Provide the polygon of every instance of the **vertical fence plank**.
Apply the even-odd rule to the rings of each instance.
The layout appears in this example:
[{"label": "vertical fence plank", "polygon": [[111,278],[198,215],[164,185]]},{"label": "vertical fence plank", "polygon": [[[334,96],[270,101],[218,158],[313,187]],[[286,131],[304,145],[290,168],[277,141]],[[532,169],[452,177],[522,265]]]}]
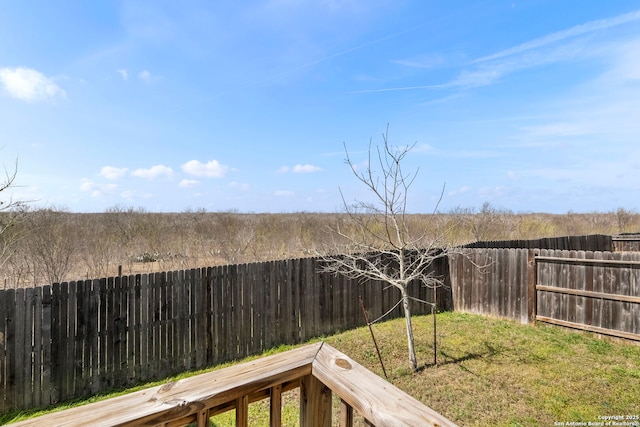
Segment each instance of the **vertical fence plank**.
[{"label": "vertical fence plank", "polygon": [[136,383],[136,356],[139,352],[136,340],[139,328],[139,285],[135,275],[129,275],[127,283],[127,319],[125,327],[127,344],[125,347],[126,381],[126,385],[132,385]]},{"label": "vertical fence plank", "polygon": [[129,335],[127,332],[127,327],[129,323],[129,276],[121,276],[119,282],[120,284],[118,292],[118,354],[119,363],[118,366],[118,386],[126,385],[129,381],[128,375],[129,369],[129,359],[127,354],[127,350]]},{"label": "vertical fence plank", "polygon": [[235,332],[232,327],[233,323],[232,314],[233,316],[233,290],[229,277],[231,273],[230,269],[230,265],[225,265],[221,267],[220,292],[220,297],[217,303],[220,313],[220,345],[219,349],[221,357],[225,360],[231,359],[235,353],[235,350],[232,351],[235,337],[234,336]]},{"label": "vertical fence plank", "polygon": [[[33,336],[34,332],[33,315],[33,295],[34,291],[33,288],[16,289],[24,292],[21,298],[18,291],[16,294],[16,301],[17,305],[16,314],[16,319],[20,327],[16,331],[16,335],[17,346],[21,347],[20,354],[16,354],[17,358],[18,370],[21,380],[16,382],[20,390],[19,394],[20,407],[27,408],[33,406]],[[18,340],[18,334],[23,336]]]},{"label": "vertical fence plank", "polygon": [[265,329],[264,334],[264,345],[267,349],[275,346],[275,332],[277,329],[277,284],[275,280],[275,276],[274,261],[264,263],[264,299],[265,303],[264,324]]},{"label": "vertical fence plank", "polygon": [[536,290],[538,266],[535,260],[536,251],[532,249],[523,250],[523,261],[521,262],[522,270],[520,275],[523,284],[522,288],[521,303],[521,323],[535,323],[535,319],[537,308],[537,294]]},{"label": "vertical fence plank", "polygon": [[[242,278],[239,273],[239,265],[229,265],[228,270],[229,276],[227,277],[229,286],[230,298],[230,306],[231,310],[229,314],[229,321],[230,339],[229,344],[231,357],[235,359],[239,358],[240,354],[239,348],[240,346],[240,339],[242,314],[241,303],[242,293],[241,295]],[[232,281],[230,277],[238,277],[237,281]]]},{"label": "vertical fence plank", "polygon": [[214,352],[213,348],[214,344],[214,333],[213,290],[214,288],[212,275],[213,269],[209,267],[203,270],[203,277],[206,288],[205,296],[206,300],[204,309],[205,311],[205,318],[206,340],[204,344],[206,353],[205,356],[205,363],[207,366],[211,366],[214,360],[213,356]]},{"label": "vertical fence plank", "polygon": [[160,326],[160,360],[162,376],[168,376],[172,374],[172,370],[170,354],[170,320],[171,306],[170,295],[168,287],[167,276],[166,271],[159,274],[161,278],[160,287],[160,313],[161,317]]},{"label": "vertical fence plank", "polygon": [[149,317],[150,315],[149,352],[148,358],[149,364],[149,375],[153,378],[159,376],[161,371],[159,367],[160,359],[159,341],[160,337],[160,317],[161,315],[159,305],[160,294],[159,287],[160,276],[158,272],[153,274],[149,274],[150,281],[149,296]]},{"label": "vertical fence plank", "polygon": [[241,312],[239,318],[238,343],[239,341],[239,357],[247,353],[250,347],[251,337],[251,289],[250,264],[241,264],[239,267],[238,275],[240,279],[239,289],[240,293],[239,298]]},{"label": "vertical fence plank", "polygon": [[185,282],[184,279],[184,271],[175,271],[170,273],[171,292],[172,306],[171,319],[172,317],[172,357],[175,361],[175,365],[186,370],[190,369],[185,361],[188,359],[184,335],[188,333],[188,317],[183,313],[189,309],[185,306],[183,298]]},{"label": "vertical fence plank", "polygon": [[73,396],[81,396],[88,392],[87,387],[88,382],[85,376],[84,349],[86,344],[86,340],[88,316],[85,298],[87,282],[77,281],[76,288],[73,297],[75,301],[75,316],[76,321],[75,334],[75,347],[72,356],[75,364],[74,368],[75,372]]},{"label": "vertical fence plank", "polygon": [[[618,269],[619,271],[617,285],[615,290],[617,294],[629,296],[631,288],[632,277],[633,273],[632,268],[628,267]],[[632,320],[631,316],[633,303],[621,302],[619,305],[620,309],[619,310],[620,321],[618,326],[620,330],[632,332]],[[629,260],[630,257],[625,254],[621,254],[615,257],[616,259],[625,260]]]},{"label": "vertical fence plank", "polygon": [[[640,268],[634,268],[631,278],[630,285],[630,295],[640,295]],[[640,334],[640,304],[634,304],[632,309],[631,316],[632,321],[631,330],[633,333]],[[636,262],[640,261],[640,253],[634,253],[630,258]]]},{"label": "vertical fence plank", "polygon": [[42,289],[42,323],[41,332],[42,336],[41,359],[41,382],[40,391],[42,398],[41,405],[46,406],[52,403],[51,397],[52,379],[51,373],[52,361],[52,293],[51,286],[44,286]]},{"label": "vertical fence plank", "polygon": [[6,347],[7,341],[7,324],[9,320],[8,313],[8,293],[6,289],[2,289],[0,292],[0,413],[10,409],[7,405],[6,398],[7,398],[6,377],[8,375]]},{"label": "vertical fence plank", "polygon": [[252,310],[251,314],[252,322],[252,341],[251,354],[256,354],[264,350],[264,337],[265,323],[264,321],[266,309],[264,302],[265,295],[264,276],[264,263],[254,263],[252,266],[252,281],[251,302]]},{"label": "vertical fence plank", "polygon": [[5,372],[3,376],[4,386],[4,408],[17,408],[15,393],[16,387],[16,370],[18,365],[16,363],[16,330],[17,326],[16,315],[16,289],[6,289],[4,294],[6,298],[5,301],[4,320],[4,335],[5,349],[4,347]]},{"label": "vertical fence plank", "polygon": [[62,286],[58,283],[52,284],[52,314],[51,333],[52,337],[51,354],[51,380],[52,384],[51,391],[51,403],[54,404],[61,401],[61,390],[62,374],[60,370],[60,358],[63,357],[62,352],[61,344],[64,337],[62,336],[63,332],[61,311],[62,299]]},{"label": "vertical fence plank", "polygon": [[197,292],[196,303],[197,332],[196,335],[196,363],[198,368],[206,367],[206,360],[207,324],[206,320],[207,314],[206,308],[207,298],[207,290],[206,275],[204,275],[202,269],[194,269],[195,280]]},{"label": "vertical fence plank", "polygon": [[87,350],[89,355],[88,368],[90,370],[89,379],[89,393],[95,394],[101,390],[100,384],[99,367],[99,357],[100,339],[99,330],[100,298],[102,287],[102,282],[98,279],[92,280],[89,296],[89,303],[90,314],[87,327],[89,344]]},{"label": "vertical fence plank", "polygon": [[108,281],[105,277],[99,280],[99,289],[98,293],[99,301],[99,307],[98,311],[99,315],[98,323],[99,327],[98,334],[98,370],[97,375],[98,377],[96,387],[106,388],[107,380],[107,359],[108,361],[107,352],[108,332],[107,328],[108,318],[107,320],[108,306]]},{"label": "vertical fence plank", "polygon": [[140,353],[138,365],[139,365],[140,381],[146,381],[152,377],[149,374],[149,353],[150,331],[150,314],[149,307],[150,303],[149,284],[149,275],[145,274],[143,275],[136,276],[136,280],[140,282],[140,299],[139,303],[140,317]]},{"label": "vertical fence plank", "polygon": [[29,386],[28,392],[25,388],[26,382],[25,365],[30,365],[31,360],[25,364],[25,350],[27,330],[25,326],[26,320],[26,310],[25,289],[19,288],[15,290],[15,309],[12,322],[15,326],[13,352],[15,370],[14,379],[14,401],[17,408],[25,408],[25,397],[31,391]]},{"label": "vertical fence plank", "polygon": [[[593,269],[594,273],[594,292],[604,292],[604,280],[605,276],[604,271],[604,266],[596,264]],[[603,311],[604,313],[603,300],[601,299],[595,299],[594,302],[594,325],[599,327],[603,327]],[[594,259],[598,260],[602,260],[602,252],[594,252]]]},{"label": "vertical fence plank", "polygon": [[289,282],[287,277],[290,265],[290,260],[286,260],[278,265],[277,277],[278,289],[278,337],[276,345],[279,345],[287,342],[290,332],[289,312],[290,306],[291,292],[289,286]]},{"label": "vertical fence plank", "polygon": [[75,342],[75,311],[74,313],[75,305],[70,291],[75,290],[75,282],[68,283],[64,282],[61,288],[61,323],[62,331],[61,340],[58,344],[61,348],[61,352],[58,369],[60,369],[62,378],[60,386],[61,390],[61,400],[67,400],[73,396],[72,389],[74,382],[74,377],[75,371],[74,366],[73,349]]},{"label": "vertical fence plank", "polygon": [[212,363],[217,363],[221,360],[222,330],[221,328],[223,313],[221,309],[222,304],[221,302],[222,296],[221,267],[211,267],[212,293],[211,309],[212,309],[211,317],[213,334]]}]

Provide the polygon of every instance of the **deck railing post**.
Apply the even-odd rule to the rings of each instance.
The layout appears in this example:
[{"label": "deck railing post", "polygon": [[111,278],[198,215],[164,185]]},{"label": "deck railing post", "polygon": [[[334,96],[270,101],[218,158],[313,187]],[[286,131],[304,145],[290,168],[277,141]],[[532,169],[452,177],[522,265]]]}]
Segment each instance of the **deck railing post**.
[{"label": "deck railing post", "polygon": [[236,400],[236,427],[248,427],[248,413],[249,395],[244,395]]},{"label": "deck railing post", "polygon": [[278,384],[270,389],[270,427],[281,427],[282,411],[282,384]]},{"label": "deck railing post", "polygon": [[339,426],[342,427],[353,427],[353,409],[348,403],[341,399],[340,407]]},{"label": "deck railing post", "polygon": [[301,378],[300,387],[300,427],[331,427],[331,417],[332,393],[330,389],[315,377],[311,375],[307,375]]}]

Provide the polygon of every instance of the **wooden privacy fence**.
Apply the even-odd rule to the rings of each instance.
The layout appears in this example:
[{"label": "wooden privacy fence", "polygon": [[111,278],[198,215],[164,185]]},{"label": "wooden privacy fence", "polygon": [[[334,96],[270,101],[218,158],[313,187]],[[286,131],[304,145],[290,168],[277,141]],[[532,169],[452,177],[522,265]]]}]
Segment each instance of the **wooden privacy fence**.
[{"label": "wooden privacy fence", "polygon": [[[164,378],[173,374],[237,359],[284,344],[292,344],[365,324],[359,300],[360,295],[371,317],[376,318],[391,309],[400,297],[398,289],[385,287],[382,283],[368,283],[365,287],[341,277],[317,274],[318,258],[307,258],[226,266],[64,283],[41,287],[0,290],[0,411],[39,407],[108,390]],[[413,294],[424,300],[433,301],[433,291],[414,283]],[[438,299],[442,309],[452,302],[445,290],[438,290]],[[446,275],[446,259],[434,263],[435,274]],[[430,306],[415,304],[414,313],[429,313]],[[401,307],[390,312],[391,317],[402,316]]]},{"label": "wooden privacy fence", "polygon": [[535,295],[532,288],[534,277],[534,249],[490,249],[479,248],[477,249],[463,249],[458,252],[450,254],[449,265],[454,310],[517,320],[525,324],[534,319],[534,301]]},{"label": "wooden privacy fence", "polygon": [[536,259],[536,289],[537,303],[536,320],[613,336],[640,341],[640,253],[629,252],[621,253],[573,251],[553,251],[541,250]]},{"label": "wooden privacy fence", "polygon": [[465,249],[450,256],[449,265],[454,310],[512,319],[526,324],[538,321],[634,340],[640,340],[640,253],[628,252],[621,253],[581,251],[525,249]]}]

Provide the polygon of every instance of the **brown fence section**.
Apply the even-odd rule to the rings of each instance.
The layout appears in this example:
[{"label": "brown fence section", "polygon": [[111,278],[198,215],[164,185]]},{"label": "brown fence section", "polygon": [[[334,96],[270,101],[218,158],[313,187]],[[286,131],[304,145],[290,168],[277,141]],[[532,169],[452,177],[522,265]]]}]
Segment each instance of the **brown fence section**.
[{"label": "brown fence section", "polygon": [[616,252],[627,251],[640,251],[640,233],[625,233],[612,237],[612,251]]},{"label": "brown fence section", "polygon": [[540,321],[627,339],[640,341],[640,252],[605,252],[556,250],[475,248],[462,250],[450,256],[450,275],[454,310],[511,319],[526,323]]},{"label": "brown fence section", "polygon": [[477,248],[475,249],[464,249],[450,255],[449,267],[454,310],[518,320],[522,323],[527,323],[533,318],[534,296],[530,289],[529,283],[533,283],[533,264],[534,250],[526,249],[511,249]]},{"label": "brown fence section", "polygon": [[536,259],[536,277],[537,309],[536,320],[628,339],[640,340],[640,253],[627,252],[623,253],[572,251],[555,251],[541,250]]},{"label": "brown fence section", "polygon": [[[392,308],[399,299],[399,292],[380,283],[369,283],[365,287],[339,276],[317,274],[318,259],[309,258],[198,269],[65,283],[35,288],[0,290],[0,411],[43,406],[112,389],[164,378],[173,374],[212,365],[258,353],[282,344],[292,344],[365,324],[359,298],[362,298],[371,318],[380,316]],[[422,300],[433,301],[432,291],[416,284],[412,293]],[[439,290],[438,301],[443,310],[452,304],[447,292]],[[446,276],[446,258],[433,265],[435,275]],[[414,313],[429,313],[429,306],[415,303]],[[398,306],[390,313],[391,317],[402,316]]]}]

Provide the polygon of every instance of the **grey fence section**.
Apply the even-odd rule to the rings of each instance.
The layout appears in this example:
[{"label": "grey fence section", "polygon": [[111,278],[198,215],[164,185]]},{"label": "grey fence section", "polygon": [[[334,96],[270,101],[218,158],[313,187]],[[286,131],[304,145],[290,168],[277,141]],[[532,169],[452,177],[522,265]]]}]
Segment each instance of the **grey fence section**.
[{"label": "grey fence section", "polygon": [[[310,258],[207,268],[64,283],[28,289],[0,290],[0,411],[39,407],[104,391],[164,378],[173,374],[213,365],[258,353],[282,344],[292,344],[365,324],[360,299],[373,319],[393,308],[400,296],[398,290],[380,283],[355,284],[339,276],[317,274],[318,259]],[[411,292],[420,299],[433,302],[433,291],[414,283]],[[441,288],[437,295],[440,309],[451,307],[450,293]],[[448,270],[446,259],[440,259],[433,265],[434,273],[445,278]],[[429,313],[431,309],[428,305],[415,303],[414,313]],[[397,307],[390,313],[390,317],[402,316],[401,308]]]},{"label": "grey fence section", "polygon": [[533,318],[534,298],[529,285],[532,281],[534,250],[526,249],[499,249],[490,248],[486,249],[464,249],[450,255],[449,266],[454,311],[461,311],[516,320],[527,324]]},{"label": "grey fence section", "polygon": [[454,310],[474,313],[516,320],[522,323],[532,323],[536,320],[613,336],[640,341],[640,253],[629,252],[619,253],[613,252],[573,251],[534,249],[477,249],[464,249],[450,256],[449,266]]},{"label": "grey fence section", "polygon": [[537,270],[536,293],[537,304],[536,319],[542,321],[628,339],[640,340],[640,253],[629,252],[619,253],[605,252],[541,250],[536,259]]},{"label": "grey fence section", "polygon": [[640,233],[625,233],[612,237],[612,251],[618,252],[619,251],[640,251]]}]

